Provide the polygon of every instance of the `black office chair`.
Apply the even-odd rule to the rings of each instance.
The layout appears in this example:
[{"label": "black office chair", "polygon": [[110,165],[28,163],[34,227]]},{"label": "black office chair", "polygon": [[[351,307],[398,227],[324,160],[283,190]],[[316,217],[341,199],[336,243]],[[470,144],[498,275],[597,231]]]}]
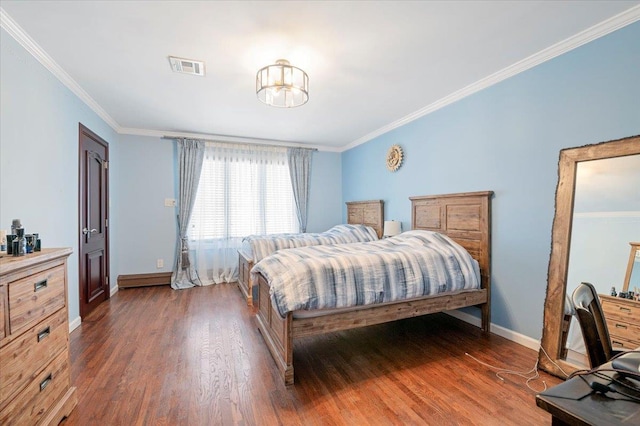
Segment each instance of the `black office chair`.
[{"label": "black office chair", "polygon": [[594,368],[607,362],[614,356],[622,352],[613,350],[607,326],[602,308],[596,291],[593,285],[589,283],[583,282],[573,291],[572,299],[576,312],[585,344],[591,368]]}]

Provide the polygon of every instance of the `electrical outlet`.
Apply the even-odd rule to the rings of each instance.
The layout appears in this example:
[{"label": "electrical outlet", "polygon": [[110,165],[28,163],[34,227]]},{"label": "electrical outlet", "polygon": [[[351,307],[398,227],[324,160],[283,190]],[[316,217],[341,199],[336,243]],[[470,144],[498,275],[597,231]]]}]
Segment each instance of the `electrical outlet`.
[{"label": "electrical outlet", "polygon": [[176,207],[176,200],[174,199],[169,198],[165,198],[164,203],[165,207]]},{"label": "electrical outlet", "polygon": [[156,265],[158,270],[159,269],[160,269],[164,267],[164,260],[162,259],[157,259]]}]

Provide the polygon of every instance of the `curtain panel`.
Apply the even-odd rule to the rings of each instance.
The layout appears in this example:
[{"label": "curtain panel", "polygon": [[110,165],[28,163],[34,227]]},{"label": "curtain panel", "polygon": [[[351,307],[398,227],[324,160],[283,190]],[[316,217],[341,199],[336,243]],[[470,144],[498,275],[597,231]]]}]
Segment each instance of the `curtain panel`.
[{"label": "curtain panel", "polygon": [[288,148],[287,151],[289,170],[299,225],[300,232],[306,232],[308,213],[308,204],[310,189],[311,159],[313,150],[304,148]]},{"label": "curtain panel", "polygon": [[206,142],[203,164],[199,187],[188,231],[189,244],[193,252],[197,273],[203,285],[237,281],[238,275],[238,251],[241,247],[243,238],[250,235],[262,235],[274,233],[299,232],[298,222],[292,189],[286,148],[245,144]]},{"label": "curtain panel", "polygon": [[178,143],[179,202],[178,219],[178,239],[176,251],[176,264],[171,279],[171,288],[176,289],[182,289],[202,285],[194,265],[192,254],[190,250],[187,232],[195,200],[202,167],[204,152],[204,143],[198,140],[180,139]]}]

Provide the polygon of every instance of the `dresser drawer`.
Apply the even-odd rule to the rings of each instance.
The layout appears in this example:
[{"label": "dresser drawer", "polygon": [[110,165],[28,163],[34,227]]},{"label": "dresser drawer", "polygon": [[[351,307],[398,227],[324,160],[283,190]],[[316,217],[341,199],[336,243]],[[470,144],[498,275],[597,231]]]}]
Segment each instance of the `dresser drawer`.
[{"label": "dresser drawer", "polygon": [[607,319],[613,319],[635,324],[640,323],[640,302],[619,298],[605,297],[600,297],[603,310]]},{"label": "dresser drawer", "polygon": [[8,306],[9,312],[9,326],[11,335],[22,329],[32,326],[37,322],[50,315],[65,305],[65,268],[61,265],[10,283],[8,284],[9,300]]},{"label": "dresser drawer", "polygon": [[15,394],[37,375],[56,355],[66,350],[68,343],[68,326],[66,309],[61,309],[56,313],[42,321],[5,346],[0,349],[0,358],[2,366],[0,370],[0,407],[3,407],[10,397]]},{"label": "dresser drawer", "polygon": [[635,350],[640,344],[637,340],[629,340],[624,337],[610,334],[612,346],[615,350],[621,348],[627,350]]},{"label": "dresser drawer", "polygon": [[607,319],[607,327],[611,336],[612,340],[616,337],[622,338],[632,342],[638,342],[635,347],[640,346],[640,324],[633,324],[615,320],[616,319]]},{"label": "dresser drawer", "polygon": [[68,365],[68,356],[65,351],[55,358],[53,362],[50,364],[28,384],[26,388],[5,407],[0,413],[0,424],[5,426],[14,425],[35,425],[54,404],[58,400],[66,393],[70,385],[70,379]]}]

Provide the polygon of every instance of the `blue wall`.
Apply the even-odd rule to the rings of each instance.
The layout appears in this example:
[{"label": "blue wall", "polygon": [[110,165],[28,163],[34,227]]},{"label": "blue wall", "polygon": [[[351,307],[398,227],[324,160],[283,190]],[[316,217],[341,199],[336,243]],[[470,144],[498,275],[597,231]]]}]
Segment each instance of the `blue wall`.
[{"label": "blue wall", "polygon": [[[120,148],[118,157],[111,160],[120,166],[118,175],[115,179],[116,191],[119,202],[119,208],[116,213],[119,218],[120,225],[116,231],[121,245],[112,253],[118,256],[120,268],[118,275],[160,272],[171,272],[174,264],[177,227],[176,217],[178,208],[164,206],[165,198],[177,200],[176,167],[176,158],[175,143],[171,140],[154,137],[119,135]],[[156,269],[156,259],[164,259],[164,268]]]},{"label": "blue wall", "polygon": [[310,186],[311,187],[310,194],[307,232],[322,232],[338,224],[342,223],[342,208],[343,204],[341,198],[342,177],[341,160],[341,154],[334,152],[315,152],[313,155]]},{"label": "blue wall", "polygon": [[[78,217],[78,181],[79,123],[83,124],[107,141],[112,156],[118,152],[117,135],[111,128],[11,37],[4,30],[0,30],[0,129],[0,229],[9,230],[12,219],[19,218],[28,233],[39,232],[44,247],[71,247],[74,251],[68,262],[69,294],[69,317],[72,321],[79,316],[78,257],[79,222]],[[118,269],[117,260],[111,259],[111,285],[115,286],[115,274]],[[111,170],[111,180],[119,172],[116,164]],[[117,227],[117,218],[112,218],[111,227]],[[111,245],[118,244],[112,233]],[[117,206],[112,194],[112,207]]]},{"label": "blue wall", "polygon": [[[118,240],[123,243],[112,253],[117,256],[120,267],[118,275],[157,272],[171,272],[175,259],[175,252],[177,231],[176,208],[163,206],[165,198],[178,199],[177,170],[177,152],[174,141],[155,137],[120,135],[119,156],[114,161],[119,163],[119,172],[116,178],[116,191],[119,202],[117,213],[120,225],[117,230]],[[308,232],[322,231],[341,222],[341,166],[339,153],[325,152],[316,152],[313,154]],[[164,259],[164,268],[156,270],[156,259]]]},{"label": "blue wall", "polygon": [[[558,157],[561,149],[640,134],[640,23],[635,23],[477,93],[345,152],[342,158],[343,200],[381,198],[385,200],[385,218],[402,220],[404,230],[410,227],[410,196],[485,190],[494,190],[492,230],[492,322],[532,338],[540,338],[550,249]],[[400,170],[392,174],[385,169],[385,152],[393,144],[400,144],[406,156]]]}]

